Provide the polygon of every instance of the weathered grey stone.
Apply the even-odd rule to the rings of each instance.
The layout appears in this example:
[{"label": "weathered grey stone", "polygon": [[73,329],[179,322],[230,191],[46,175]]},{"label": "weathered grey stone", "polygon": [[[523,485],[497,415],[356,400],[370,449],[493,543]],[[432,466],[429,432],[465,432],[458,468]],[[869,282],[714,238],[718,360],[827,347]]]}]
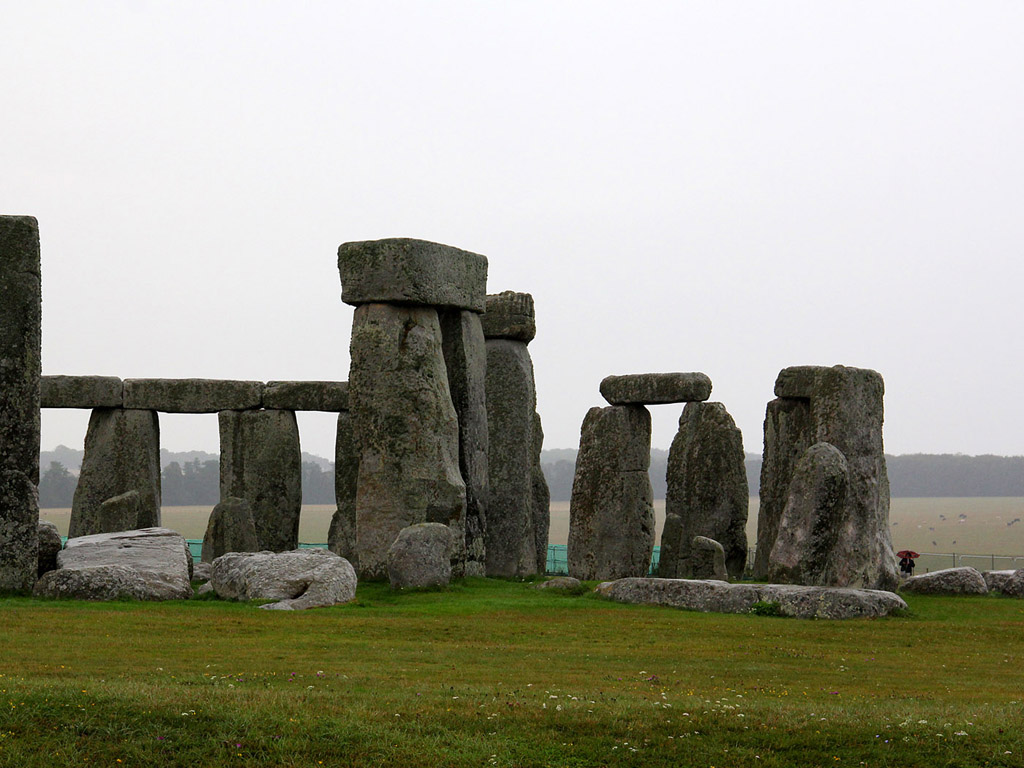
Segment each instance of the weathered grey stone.
[{"label": "weathered grey stone", "polygon": [[39,481],[40,397],[39,393],[41,366],[41,294],[39,237],[37,219],[27,216],[0,216],[0,592],[29,592],[35,582],[37,569],[37,538],[38,506],[35,488]]},{"label": "weathered grey stone", "polygon": [[122,494],[109,498],[101,504],[97,515],[95,528],[91,533],[106,533],[139,529],[139,517],[141,509],[141,499],[138,491],[133,489]]},{"label": "weathered grey stone", "polygon": [[131,567],[141,578],[144,591],[131,595],[139,599],[153,600],[186,599],[193,595],[189,581],[185,539],[181,535],[164,528],[148,528],[138,530],[99,534],[69,538],[64,548],[58,555],[58,571],[80,571],[97,568],[108,569],[113,566]]},{"label": "weathered grey stone", "polygon": [[797,618],[822,619],[875,618],[908,609],[904,600],[892,592],[876,590],[765,584],[729,584],[723,581],[649,578],[627,578],[600,584],[595,591],[618,602],[660,605],[705,612],[746,613],[758,602],[777,603],[780,615]]},{"label": "weathered grey stone", "polygon": [[452,533],[448,526],[438,523],[420,523],[402,529],[388,551],[388,572],[391,589],[419,588],[447,586],[452,579],[451,550],[453,546]]},{"label": "weathered grey stone", "polygon": [[534,301],[531,294],[506,291],[501,293],[488,295],[486,299],[486,312],[482,317],[483,331],[485,338],[506,338],[527,343],[535,338],[536,330]]},{"label": "weathered grey stone", "polygon": [[1019,598],[1024,597],[1024,569],[1008,571],[989,571],[982,573],[988,589],[997,591],[1006,596]]},{"label": "weathered grey stone", "polygon": [[[192,582],[208,582],[212,574],[212,563],[206,562],[194,563],[191,579]],[[212,586],[209,590],[212,591]]]},{"label": "weathered grey stone", "polygon": [[124,565],[110,564],[71,569],[59,569],[50,571],[40,577],[32,592],[35,597],[100,601],[131,599],[142,600],[149,599],[145,581],[136,569]]},{"label": "weathered grey stone", "polygon": [[41,408],[61,408],[90,409],[105,407],[114,407],[119,408],[123,406],[123,382],[119,377],[50,375],[41,377],[40,388]]},{"label": "weathered grey stone", "polygon": [[637,405],[590,408],[583,422],[570,505],[570,522],[567,553],[569,574],[582,580],[609,579],[647,575],[650,566],[655,530],[652,491],[648,471],[650,456],[651,419],[647,408]]},{"label": "weathered grey stone", "polygon": [[907,578],[899,587],[900,591],[921,594],[944,595],[968,595],[972,594],[983,595],[987,594],[989,589],[984,578],[980,572],[970,566],[945,569]]},{"label": "weathered grey stone", "polygon": [[742,437],[732,418],[721,403],[692,402],[686,405],[679,420],[679,429],[670,448],[667,471],[666,520],[662,535],[658,573],[664,577],[698,577],[690,561],[693,536],[704,536],[720,543],[724,550],[727,572],[733,578],[740,578],[746,565],[747,545],[745,528],[748,514],[749,497]]},{"label": "weathered grey stone", "polygon": [[830,564],[844,521],[849,483],[849,472],[846,459],[840,451],[829,443],[821,442],[810,447],[798,463],[791,481],[789,497],[780,520],[778,533],[770,556],[768,578],[773,582],[823,586],[829,586],[827,579]]},{"label": "weathered grey stone", "polygon": [[566,576],[562,576],[553,578],[536,585],[535,589],[546,589],[566,591],[575,591],[580,589],[582,585],[579,579]]},{"label": "weathered grey stone", "polygon": [[533,427],[533,464],[531,472],[531,516],[533,521],[537,568],[537,573],[546,573],[547,563],[550,520],[550,491],[540,463],[544,435],[540,416],[535,412]]},{"label": "weathered grey stone", "polygon": [[354,600],[357,581],[355,571],[348,561],[325,549],[298,549],[286,552],[228,553],[217,558],[213,564],[210,583],[218,596],[225,599],[248,600],[275,600],[279,602],[260,607],[270,609],[295,610],[329,606]]},{"label": "weathered grey stone", "polygon": [[484,256],[437,243],[407,238],[393,238],[380,240],[344,243],[339,247],[338,261],[343,291],[341,300],[350,305],[385,303],[466,309],[479,313],[485,312],[487,260]]},{"label": "weathered grey stone", "polygon": [[63,547],[62,538],[56,525],[47,521],[40,521],[37,528],[38,536],[38,567],[37,574],[40,578],[44,573],[57,569],[57,555]]},{"label": "weathered grey stone", "polygon": [[299,411],[341,412],[348,410],[348,382],[320,381],[271,381],[266,383],[263,390],[262,400],[263,408]]},{"label": "weathered grey stone", "polygon": [[810,399],[815,390],[815,383],[819,374],[827,369],[823,366],[793,366],[781,370],[776,380],[774,387],[775,396],[779,398],[793,398]]},{"label": "weathered grey stone", "polygon": [[663,404],[706,401],[710,397],[712,386],[711,380],[706,374],[693,372],[687,373],[650,373],[615,376],[608,376],[600,383],[600,393],[611,405],[636,405]]},{"label": "weathered grey stone", "polygon": [[263,382],[203,379],[126,379],[123,383],[124,408],[144,409],[170,413],[211,413],[229,410],[258,409],[262,404]]},{"label": "weathered grey stone", "polygon": [[533,517],[533,487],[534,441],[533,434],[536,399],[532,361],[526,343],[504,339],[487,340],[486,404],[488,429],[488,463],[489,493],[486,528],[486,575],[493,577],[521,577],[537,572],[536,534]]},{"label": "weathered grey stone", "polygon": [[195,562],[190,545],[186,540],[185,543],[184,551],[187,567],[187,575],[190,582],[193,580],[193,577]]},{"label": "weathered grey stone", "polygon": [[726,562],[724,549],[721,543],[704,536],[694,536],[691,542],[690,552],[691,578],[702,579],[728,580],[729,575],[726,569]]},{"label": "weathered grey stone", "polygon": [[332,518],[328,534],[328,549],[346,559],[358,570],[356,542],[356,504],[358,483],[359,453],[353,434],[352,417],[349,412],[339,412],[338,417],[336,440],[335,469],[335,492],[337,509]]},{"label": "weathered grey stone", "polygon": [[259,551],[259,544],[252,512],[247,500],[239,497],[228,497],[221,500],[212,510],[202,543],[201,563],[212,563],[214,559],[229,552],[252,552]]},{"label": "weathered grey stone", "polygon": [[439,313],[443,344],[443,351],[452,400],[458,418],[459,440],[459,463],[461,475],[466,486],[465,555],[464,573],[454,572],[453,577],[458,578],[463,575],[485,576],[485,535],[488,498],[488,432],[486,398],[486,381],[487,359],[480,315],[464,310],[444,310]]},{"label": "weathered grey stone", "polygon": [[158,415],[152,410],[93,409],[86,436],[83,459],[78,483],[74,494],[68,535],[73,538],[101,532],[103,526],[100,516],[103,502],[132,490],[138,491],[139,509],[136,527],[160,526],[160,485],[159,432]]},{"label": "weathered grey stone", "polygon": [[354,433],[360,453],[356,510],[356,536],[360,577],[383,580],[387,575],[387,550],[403,528],[421,522],[441,522],[451,527],[458,543],[454,570],[461,570],[464,557],[466,490],[459,468],[459,426],[451,396],[443,353],[440,323],[435,309],[374,303],[356,307],[350,346],[350,403]]},{"label": "weathered grey stone", "polygon": [[280,552],[298,547],[298,532],[301,509],[301,453],[295,412],[283,410],[262,410],[257,411],[221,411],[219,415],[220,447],[220,491],[222,500],[233,497],[246,499],[251,510],[259,549]]}]

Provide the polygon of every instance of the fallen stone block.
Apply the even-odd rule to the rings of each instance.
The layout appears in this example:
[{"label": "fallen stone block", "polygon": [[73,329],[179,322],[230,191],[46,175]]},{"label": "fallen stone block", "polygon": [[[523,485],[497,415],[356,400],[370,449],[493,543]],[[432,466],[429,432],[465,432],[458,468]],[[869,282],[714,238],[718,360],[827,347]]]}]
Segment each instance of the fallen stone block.
[{"label": "fallen stone block", "polygon": [[710,397],[712,386],[709,376],[702,373],[646,373],[606,377],[600,384],[600,393],[611,405],[646,405],[680,403],[707,401]]},{"label": "fallen stone block", "polygon": [[348,561],[325,549],[297,549],[285,552],[228,553],[214,560],[210,583],[218,596],[225,599],[246,600],[274,600],[279,601],[260,608],[279,610],[296,610],[329,606],[354,600],[357,581],[355,571]]},{"label": "fallen stone block", "polygon": [[907,592],[919,594],[944,595],[986,595],[989,589],[983,576],[978,570],[970,567],[958,567],[945,569],[911,577],[902,582],[899,588],[901,592]]},{"label": "fallen stone block", "polygon": [[451,553],[453,543],[451,530],[446,525],[439,523],[422,523],[403,528],[387,552],[387,564],[389,581],[392,589],[420,588],[448,586],[452,578]]},{"label": "fallen stone block", "polygon": [[989,590],[999,592],[1007,596],[1016,597],[1024,597],[1024,568],[1015,570],[983,571],[982,575]]}]

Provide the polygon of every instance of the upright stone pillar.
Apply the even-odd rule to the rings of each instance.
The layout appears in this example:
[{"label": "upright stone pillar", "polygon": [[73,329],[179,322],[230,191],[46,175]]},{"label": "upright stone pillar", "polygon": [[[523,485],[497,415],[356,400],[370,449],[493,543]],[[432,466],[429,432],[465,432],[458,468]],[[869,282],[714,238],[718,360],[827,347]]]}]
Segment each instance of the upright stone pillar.
[{"label": "upright stone pillar", "polygon": [[679,430],[671,446],[668,459],[666,506],[666,520],[661,540],[659,575],[668,578],[693,578],[694,569],[691,556],[693,538],[699,536],[714,540],[723,547],[727,574],[735,580],[741,577],[746,563],[747,545],[745,527],[748,513],[749,497],[742,437],[732,418],[721,403],[691,402],[686,404],[679,421]]},{"label": "upright stone pillar", "polygon": [[550,520],[550,491],[541,466],[541,455],[543,448],[543,435],[542,423],[539,414],[535,413],[533,425],[533,464],[531,472],[532,492],[531,497],[535,547],[538,573],[545,573],[547,569],[547,562]]},{"label": "upright stone pillar", "polygon": [[92,411],[86,435],[82,465],[73,500],[68,536],[75,537],[110,531],[103,509],[104,502],[135,490],[138,495],[138,516],[132,528],[159,527],[161,523],[160,502],[161,472],[159,450],[159,423],[156,411],[113,408],[97,408]]},{"label": "upright stone pillar", "polygon": [[280,552],[297,549],[301,504],[301,453],[297,423],[294,410],[267,410],[222,411],[218,414],[220,438],[220,494],[222,501],[234,496],[247,501],[253,517],[259,549]]},{"label": "upright stone pillar", "polygon": [[38,225],[35,218],[26,216],[0,216],[0,592],[30,592],[36,580],[38,564],[38,494],[40,435],[41,315],[41,275]]},{"label": "upright stone pillar", "polygon": [[335,464],[335,490],[337,510],[332,519],[328,534],[328,548],[336,554],[347,559],[358,572],[358,563],[356,545],[356,503],[358,483],[359,456],[353,433],[352,416],[347,410],[338,413]]},{"label": "upright stone pillar", "polygon": [[[486,391],[487,397],[489,502],[487,512],[486,547],[486,572],[488,576],[519,577],[538,573],[540,557],[546,557],[547,510],[535,510],[533,469],[538,460],[535,441],[536,397],[533,367],[527,344],[536,336],[533,297],[525,293],[506,292],[487,296],[487,311],[482,319],[487,353]],[[545,553],[538,554],[539,539],[544,541]]]},{"label": "upright stone pillar", "polygon": [[467,491],[460,466],[460,426],[449,381],[439,311],[465,311],[480,314],[485,308],[487,258],[441,244],[403,238],[342,244],[338,254],[344,301],[356,307],[350,349],[349,401],[359,460],[356,502],[356,550],[360,575],[365,578],[387,579],[387,551],[402,529],[421,522],[440,522],[452,529],[452,575],[463,575],[465,564]]}]

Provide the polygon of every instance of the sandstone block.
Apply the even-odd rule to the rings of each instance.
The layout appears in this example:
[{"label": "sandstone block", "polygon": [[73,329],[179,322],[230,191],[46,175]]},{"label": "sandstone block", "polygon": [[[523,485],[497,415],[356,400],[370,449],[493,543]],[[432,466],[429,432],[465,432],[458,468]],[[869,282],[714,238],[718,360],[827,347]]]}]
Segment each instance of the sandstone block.
[{"label": "sandstone block", "polygon": [[264,408],[298,411],[340,412],[348,410],[348,381],[269,381],[263,389],[262,402]]},{"label": "sandstone block", "polygon": [[338,413],[335,464],[335,490],[337,510],[333,515],[328,534],[328,549],[349,561],[358,570],[358,563],[356,545],[356,504],[358,484],[359,452],[354,438],[351,414],[347,411]]},{"label": "sandstone block", "polygon": [[128,599],[144,600],[149,599],[145,582],[140,574],[133,568],[123,565],[112,564],[85,567],[73,569],[59,569],[50,571],[40,577],[33,590],[34,597],[99,601],[108,601]]},{"label": "sandstone block", "polygon": [[0,594],[11,592],[25,593],[31,591],[37,577],[39,554],[38,522],[39,517],[37,488],[26,473],[0,466]]},{"label": "sandstone block", "polygon": [[227,553],[214,560],[210,583],[220,598],[242,600],[274,600],[279,602],[261,606],[266,609],[295,610],[329,606],[354,600],[357,583],[355,571],[348,561],[325,549],[299,549],[285,552]]},{"label": "sandstone block", "polygon": [[482,317],[483,331],[485,338],[506,338],[527,343],[533,340],[536,334],[535,309],[532,294],[506,291],[501,293],[488,295],[486,299],[486,312]]},{"label": "sandstone block", "polygon": [[448,526],[438,523],[420,523],[403,529],[388,550],[388,569],[389,581],[392,589],[419,588],[447,586],[452,579],[451,552],[453,545],[452,534]]},{"label": "sandstone block", "polygon": [[1024,569],[1011,570],[987,571],[981,572],[987,587],[990,591],[996,591],[1010,597],[1024,597]]},{"label": "sandstone block", "polygon": [[211,413],[229,410],[259,409],[262,401],[263,382],[202,379],[126,379],[123,383],[124,408],[143,409],[171,413]]},{"label": "sandstone block", "polygon": [[712,385],[709,377],[702,373],[647,373],[617,376],[608,376],[600,383],[600,393],[611,405],[643,405],[706,401],[710,397]]},{"label": "sandstone block", "polygon": [[96,376],[76,376],[55,375],[41,377],[40,388],[41,408],[62,408],[91,409],[104,407],[119,408],[123,406],[123,382],[119,377]]},{"label": "sandstone block", "polygon": [[63,547],[62,538],[55,524],[47,521],[39,521],[38,526],[38,569],[37,574],[40,578],[44,573],[57,569],[57,555]]},{"label": "sandstone block", "polygon": [[134,489],[110,498],[101,503],[96,520],[96,524],[93,533],[107,533],[137,529],[141,510],[141,499],[138,491]]},{"label": "sandstone block", "polygon": [[464,309],[480,313],[485,311],[487,260],[484,256],[437,243],[407,238],[393,238],[380,240],[344,243],[339,247],[338,262],[343,291],[341,300],[351,305],[383,303]]},{"label": "sandstone block", "polygon": [[214,507],[210,516],[203,540],[201,559],[202,563],[212,563],[214,559],[229,552],[252,552],[260,550],[254,521],[251,509],[247,500],[239,497],[229,497],[223,499]]},{"label": "sandstone block", "polygon": [[544,435],[540,416],[535,412],[533,428],[533,465],[531,471],[531,513],[534,531],[534,544],[536,552],[537,573],[545,573],[547,569],[547,562],[550,522],[550,491],[540,463]]},{"label": "sandstone block", "polygon": [[779,373],[774,386],[775,396],[781,398],[794,398],[809,399],[815,391],[815,383],[819,374],[825,370],[825,366],[792,366],[784,369]]},{"label": "sandstone block", "polygon": [[986,595],[989,590],[984,578],[979,571],[969,566],[945,569],[911,577],[903,581],[899,591],[921,594],[944,595]]},{"label": "sandstone block", "polygon": [[698,579],[712,579],[726,581],[729,576],[726,569],[725,553],[722,544],[704,536],[693,536],[690,549],[691,578]]}]

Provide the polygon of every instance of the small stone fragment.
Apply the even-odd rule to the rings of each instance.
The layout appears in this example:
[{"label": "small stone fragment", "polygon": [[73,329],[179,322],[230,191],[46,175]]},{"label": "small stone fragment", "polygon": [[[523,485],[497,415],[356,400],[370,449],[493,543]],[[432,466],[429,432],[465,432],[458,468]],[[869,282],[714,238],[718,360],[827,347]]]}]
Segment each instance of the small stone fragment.
[{"label": "small stone fragment", "polygon": [[571,592],[580,590],[582,586],[580,580],[567,576],[562,576],[553,578],[536,585],[535,589],[542,589],[564,591],[569,591]]},{"label": "small stone fragment", "polygon": [[39,521],[38,526],[38,569],[37,574],[40,578],[44,573],[57,569],[57,555],[63,547],[62,538],[56,525],[47,521]]},{"label": "small stone fragment", "polygon": [[600,393],[611,405],[640,405],[663,404],[707,401],[710,397],[712,386],[710,378],[704,373],[647,373],[606,377],[600,384]]},{"label": "small stone fragment", "polygon": [[448,526],[438,523],[420,523],[403,529],[388,551],[388,573],[391,589],[422,588],[448,586],[452,577],[451,560],[452,534]]},{"label": "small stone fragment", "polygon": [[720,543],[704,536],[696,536],[692,539],[690,551],[691,579],[714,579],[724,581],[728,580],[728,574],[726,569],[724,549]]}]

